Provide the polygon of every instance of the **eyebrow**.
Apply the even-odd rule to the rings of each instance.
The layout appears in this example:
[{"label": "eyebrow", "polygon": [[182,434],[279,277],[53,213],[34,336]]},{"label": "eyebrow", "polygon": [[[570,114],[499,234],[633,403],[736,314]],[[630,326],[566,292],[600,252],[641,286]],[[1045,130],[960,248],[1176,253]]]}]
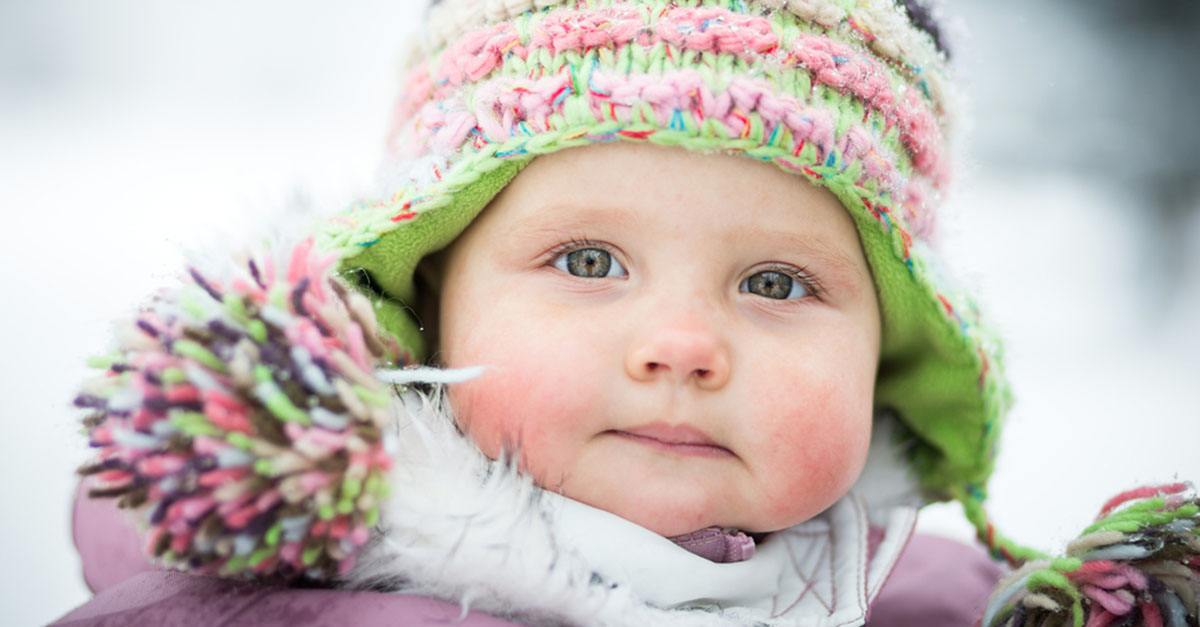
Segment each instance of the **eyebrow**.
[{"label": "eyebrow", "polygon": [[858,263],[849,251],[832,245],[823,238],[810,236],[805,234],[789,233],[752,227],[739,233],[739,237],[765,241],[774,249],[780,249],[792,251],[802,251],[803,255],[813,260],[813,264],[822,276],[833,275],[833,283],[842,283],[847,280],[869,284],[873,284],[872,270],[856,230],[855,243],[862,255],[863,263]]},{"label": "eyebrow", "polygon": [[[763,229],[754,229],[744,232],[744,236],[768,241],[786,250],[799,250],[813,255],[828,263],[850,270],[857,266],[851,255],[841,248],[833,246],[823,238],[800,234],[775,231]],[[856,231],[855,243],[861,250],[861,244]]]},{"label": "eyebrow", "polygon": [[528,214],[519,217],[510,226],[507,237],[525,240],[537,240],[547,236],[564,237],[574,237],[594,226],[616,219],[624,225],[636,225],[641,221],[640,212],[623,207],[609,207],[597,205],[580,206],[575,204],[554,202],[539,206]]},{"label": "eyebrow", "polygon": [[[581,205],[570,203],[553,202],[537,207],[527,215],[519,217],[512,226],[514,231],[523,231],[534,229],[557,232],[561,230],[581,227],[616,218],[626,223],[635,223],[639,221],[640,212],[631,210],[622,206],[609,207],[593,204]],[[553,225],[545,224],[539,229],[539,222],[554,221]],[[548,220],[543,216],[553,216],[553,220]]]}]

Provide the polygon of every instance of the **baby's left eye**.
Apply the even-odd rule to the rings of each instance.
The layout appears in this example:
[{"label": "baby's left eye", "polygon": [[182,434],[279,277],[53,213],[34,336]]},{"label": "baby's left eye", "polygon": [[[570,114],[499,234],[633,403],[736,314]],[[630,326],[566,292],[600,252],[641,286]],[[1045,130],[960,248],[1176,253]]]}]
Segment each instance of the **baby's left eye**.
[{"label": "baby's left eye", "polygon": [[624,268],[611,253],[604,249],[592,247],[574,249],[561,254],[554,259],[553,266],[559,270],[580,278],[618,278],[626,276],[626,272]]},{"label": "baby's left eye", "polygon": [[782,300],[802,298],[810,294],[809,290],[799,281],[785,273],[773,270],[766,270],[757,273],[742,281],[738,291],[755,294],[770,299]]}]

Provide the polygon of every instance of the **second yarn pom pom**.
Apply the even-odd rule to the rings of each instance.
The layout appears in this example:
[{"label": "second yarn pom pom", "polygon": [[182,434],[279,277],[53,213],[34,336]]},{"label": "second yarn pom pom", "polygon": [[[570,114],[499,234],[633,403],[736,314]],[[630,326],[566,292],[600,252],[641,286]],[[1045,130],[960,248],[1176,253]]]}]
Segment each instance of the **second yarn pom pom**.
[{"label": "second yarn pom pom", "polygon": [[982,623],[986,627],[1049,626],[1103,627],[1116,626],[1175,627],[1196,626],[1200,615],[1200,501],[1187,483],[1135,489],[1113,497],[1101,510],[1098,520],[1067,546],[1066,557],[1027,564],[997,587]]}]

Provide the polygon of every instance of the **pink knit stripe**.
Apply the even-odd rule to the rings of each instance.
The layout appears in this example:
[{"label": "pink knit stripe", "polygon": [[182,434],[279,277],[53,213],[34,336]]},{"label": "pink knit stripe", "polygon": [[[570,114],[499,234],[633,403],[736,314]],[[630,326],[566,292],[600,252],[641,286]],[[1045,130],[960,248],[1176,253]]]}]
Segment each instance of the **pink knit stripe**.
[{"label": "pink knit stripe", "polygon": [[811,72],[816,81],[857,97],[869,108],[880,112],[889,122],[899,124],[901,141],[912,157],[916,169],[941,183],[945,176],[941,152],[942,140],[936,119],[918,89],[906,89],[898,99],[892,89],[890,81],[878,62],[846,45],[818,35],[801,35],[792,41],[791,54],[782,62],[786,66],[792,65],[792,56]]},{"label": "pink knit stripe", "polygon": [[446,99],[464,84],[479,81],[496,71],[510,55],[527,61],[530,54],[546,52],[554,56],[568,51],[583,53],[594,48],[615,48],[633,43],[650,49],[661,42],[681,50],[733,55],[749,63],[786,68],[803,67],[812,73],[813,80],[859,98],[869,109],[879,112],[890,126],[898,124],[901,142],[910,154],[916,169],[940,183],[944,178],[940,131],[935,117],[919,90],[907,88],[901,96],[895,95],[885,67],[869,56],[821,35],[800,35],[783,51],[779,40],[767,18],[736,13],[717,7],[671,9],[656,18],[645,8],[611,6],[589,11],[558,11],[546,17],[523,42],[512,23],[503,22],[467,34],[441,55],[437,73],[431,76],[427,64],[413,69],[395,120],[402,125],[425,101]]},{"label": "pink knit stripe", "polygon": [[1104,504],[1097,516],[1097,521],[1109,515],[1113,510],[1130,501],[1142,499],[1173,495],[1187,490],[1190,486],[1185,482],[1171,484],[1144,486],[1117,494]]},{"label": "pink knit stripe", "polygon": [[900,207],[901,215],[907,225],[907,230],[915,237],[927,239],[934,234],[936,226],[935,221],[936,213],[930,210],[929,202],[933,196],[929,191],[929,181],[915,176],[903,184],[898,200],[893,201],[895,205]]},{"label": "pink knit stripe", "polygon": [[[776,93],[766,80],[742,77],[733,78],[723,89],[713,90],[698,71],[687,69],[652,75],[609,73],[594,68],[587,85],[575,85],[568,70],[533,80],[499,77],[483,82],[472,95],[473,108],[469,110],[459,98],[426,103],[407,128],[406,146],[396,146],[399,159],[431,150],[446,157],[456,153],[469,141],[479,145],[506,141],[513,137],[551,131],[551,117],[562,114],[567,94],[583,93],[596,122],[615,121],[627,124],[650,123],[663,128],[678,127],[685,115],[697,126],[710,121],[722,125],[730,137],[744,137],[765,145],[785,129],[792,133],[789,149],[797,154],[806,144],[815,147],[823,164],[833,151],[837,163],[859,162],[863,169],[862,180],[874,180],[900,198],[912,193],[894,164],[895,158],[878,145],[872,133],[860,125],[853,125],[839,137],[835,135],[835,120],[826,108],[807,105],[793,97]],[[758,113],[762,122],[761,136],[751,135],[750,113]]]},{"label": "pink knit stripe", "polygon": [[451,90],[467,81],[477,81],[499,67],[509,52],[525,61],[531,51],[546,51],[553,55],[569,52],[584,52],[590,49],[622,47],[635,41],[647,49],[660,42],[691,51],[733,54],[748,62],[757,60],[760,54],[775,51],[780,43],[767,18],[741,14],[717,7],[694,8],[676,7],[654,17],[649,7],[608,6],[593,10],[565,10],[554,12],[538,23],[526,41],[521,40],[512,23],[505,22],[467,34],[441,55],[436,83]]}]

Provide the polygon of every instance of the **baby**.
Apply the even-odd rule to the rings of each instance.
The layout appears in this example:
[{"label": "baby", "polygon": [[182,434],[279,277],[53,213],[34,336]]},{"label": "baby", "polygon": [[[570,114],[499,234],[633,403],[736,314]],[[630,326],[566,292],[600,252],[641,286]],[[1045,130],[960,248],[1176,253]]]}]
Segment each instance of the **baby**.
[{"label": "baby", "polygon": [[[119,476],[126,499],[162,498],[133,481],[133,472],[204,472],[197,484],[232,477],[211,498],[176,480],[158,510],[161,551],[194,551],[196,567],[236,572],[332,572],[344,586],[394,589],[435,596],[508,618],[550,624],[683,624],[862,625],[910,539],[919,504],[956,498],[993,550],[1010,558],[1020,550],[989,528],[982,506],[1007,395],[997,350],[969,302],[946,288],[929,245],[938,195],[947,183],[947,137],[954,113],[940,33],[918,2],[819,0],[447,0],[432,7],[409,59],[384,171],[387,189],[326,225],[319,245],[338,258],[338,282],[370,297],[381,337],[368,334],[368,348],[391,347],[401,366],[439,365],[390,373],[390,380],[450,386],[408,385],[382,400],[358,374],[331,394],[325,371],[365,355],[363,336],[333,357],[328,329],[309,319],[329,309],[306,280],[278,290],[252,266],[248,306],[194,275],[203,297],[234,311],[178,340],[163,337],[170,321],[146,321],[141,340],[185,363],[144,386],[150,396],[184,376],[196,387],[133,418],[183,404],[162,438],[182,430],[204,448],[190,467],[170,450],[135,469],[95,467]],[[367,470],[381,441],[396,443],[389,497]],[[124,421],[137,393],[81,400]],[[317,265],[296,256],[285,274],[289,282]],[[235,329],[260,304],[267,325]],[[105,425],[91,434],[98,446],[117,439]],[[365,432],[339,411],[371,415]],[[158,435],[128,435],[139,446]]]},{"label": "baby", "polygon": [[[379,201],[365,202],[330,225],[325,246],[342,254],[342,274],[372,297],[384,328],[413,362],[483,370],[448,389],[451,420],[489,460],[512,460],[539,487],[554,554],[581,555],[582,571],[656,608],[703,608],[728,620],[861,625],[910,535],[919,503],[956,497],[1000,554],[1016,550],[988,528],[981,504],[1007,395],[995,348],[968,301],[948,290],[929,247],[936,201],[948,178],[947,139],[953,101],[939,29],[919,2],[826,0],[521,2],[447,0],[433,7],[409,57],[384,170],[390,181]],[[390,549],[366,552],[352,579],[371,582],[399,570],[410,580],[445,579],[425,592],[473,601],[498,614],[542,615],[589,602],[534,602],[520,589],[536,575],[495,562],[495,573],[444,578],[452,557],[434,556],[442,571],[412,571],[411,524],[400,522]],[[413,520],[411,499],[390,508],[390,521]],[[594,622],[620,624],[634,620],[619,612]]]}]

